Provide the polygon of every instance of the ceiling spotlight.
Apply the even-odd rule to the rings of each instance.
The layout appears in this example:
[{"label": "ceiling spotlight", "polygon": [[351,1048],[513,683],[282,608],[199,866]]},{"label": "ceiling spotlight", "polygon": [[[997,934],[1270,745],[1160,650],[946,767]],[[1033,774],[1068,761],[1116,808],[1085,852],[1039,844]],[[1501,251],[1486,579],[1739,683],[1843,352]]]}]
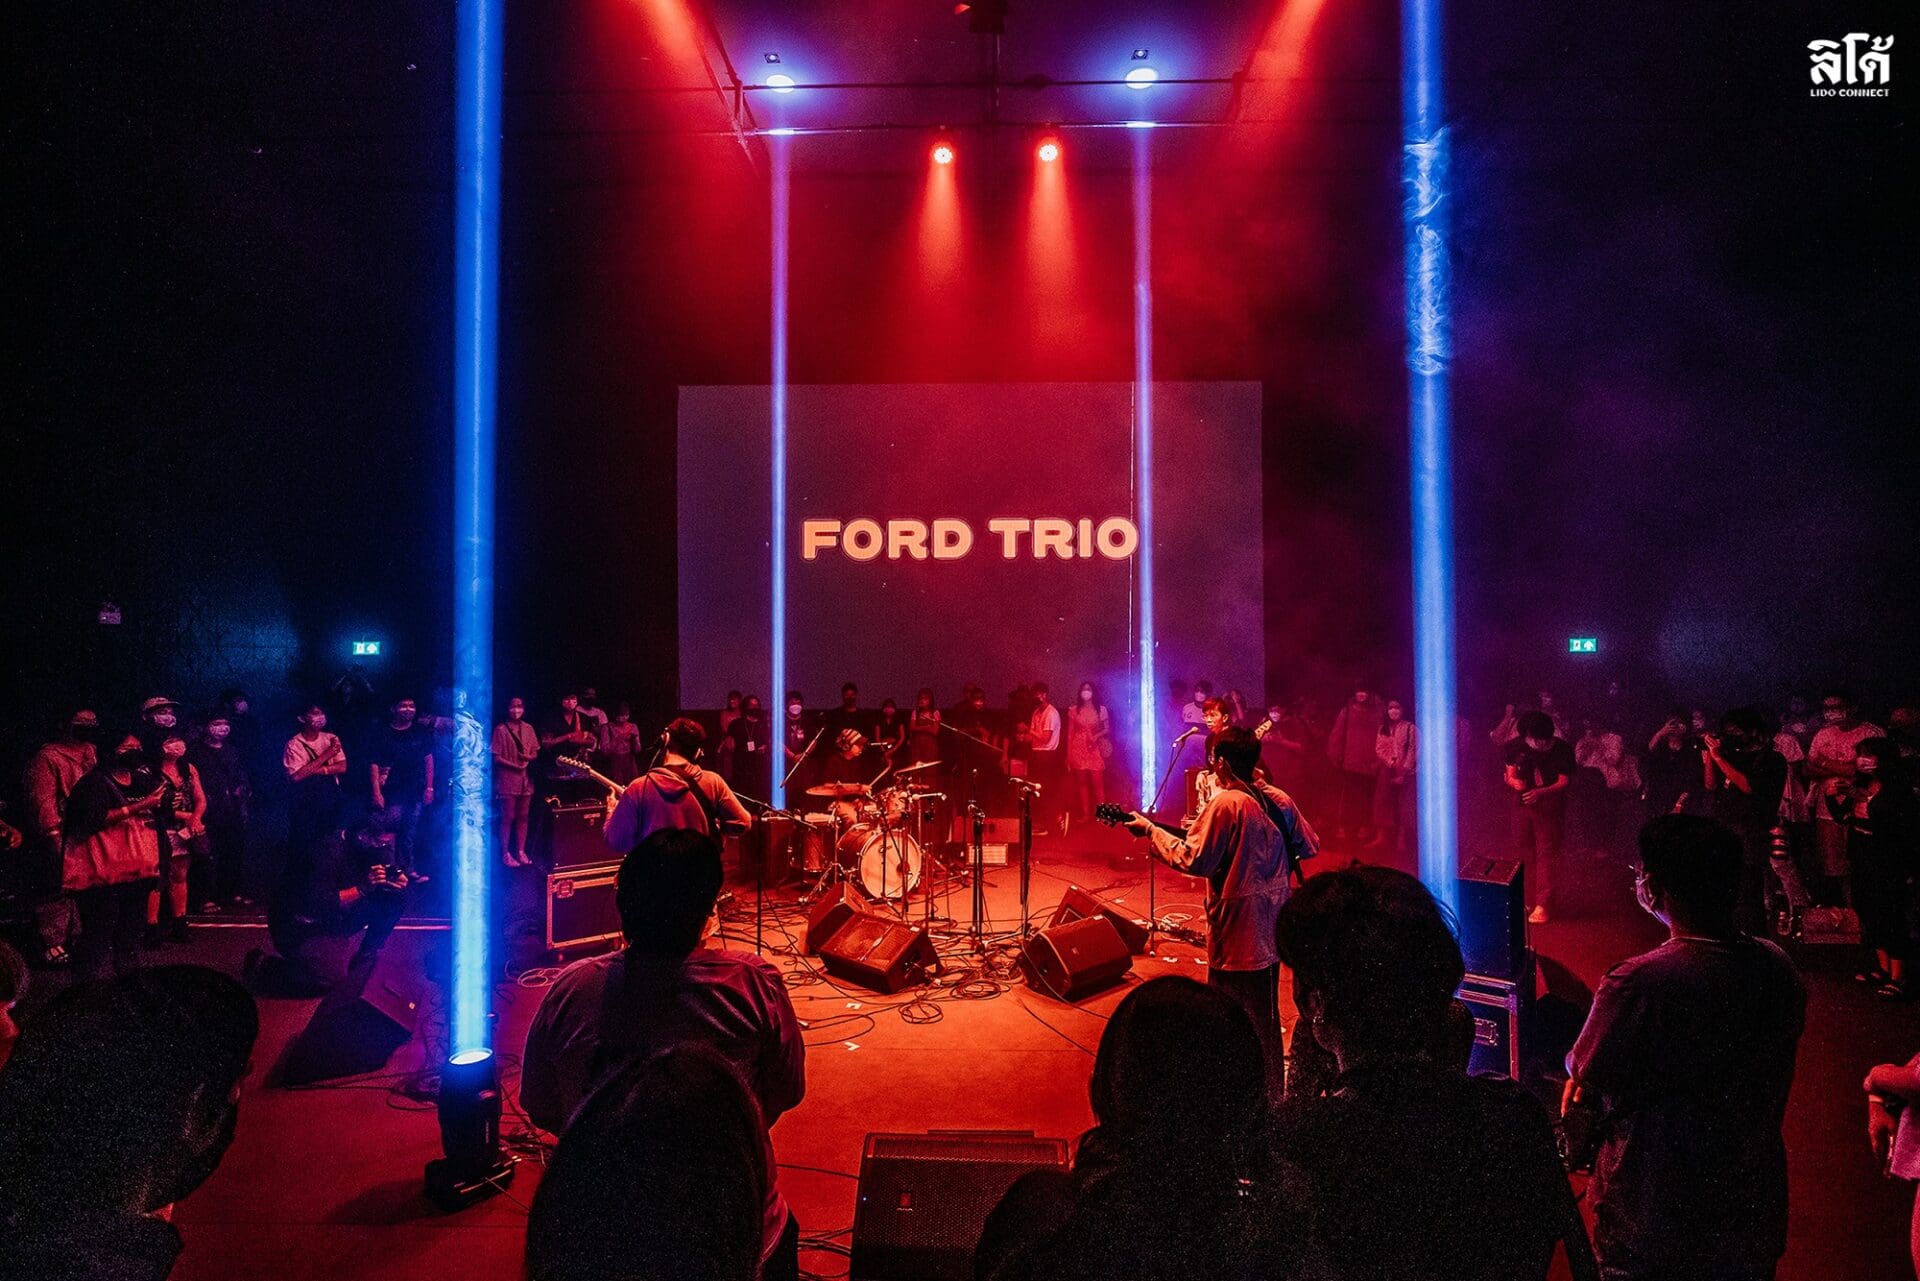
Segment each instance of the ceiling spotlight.
[{"label": "ceiling spotlight", "polygon": [[[1146,59],[1149,55],[1149,50],[1146,48],[1137,48],[1132,51],[1131,59],[1135,61],[1141,61]],[[777,55],[769,55],[769,59],[777,61]]]},{"label": "ceiling spotlight", "polygon": [[[779,64],[782,58],[778,52],[767,52],[763,54],[764,61],[768,64]],[[1143,51],[1136,51],[1136,57],[1142,56]]]},{"label": "ceiling spotlight", "polygon": [[1041,142],[1036,151],[1037,158],[1044,163],[1051,163],[1057,161],[1061,153],[1061,147],[1057,140],[1049,138]]},{"label": "ceiling spotlight", "polygon": [[1144,65],[1133,68],[1126,72],[1124,79],[1129,88],[1139,90],[1145,90],[1158,80],[1158,73],[1153,67]]},{"label": "ceiling spotlight", "polygon": [[956,154],[952,145],[946,142],[941,142],[934,145],[931,152],[931,158],[934,163],[940,165],[951,165],[954,161]]},{"label": "ceiling spotlight", "polygon": [[767,86],[775,92],[784,94],[793,92],[795,85],[794,78],[784,73],[775,73],[768,76],[766,82]]}]

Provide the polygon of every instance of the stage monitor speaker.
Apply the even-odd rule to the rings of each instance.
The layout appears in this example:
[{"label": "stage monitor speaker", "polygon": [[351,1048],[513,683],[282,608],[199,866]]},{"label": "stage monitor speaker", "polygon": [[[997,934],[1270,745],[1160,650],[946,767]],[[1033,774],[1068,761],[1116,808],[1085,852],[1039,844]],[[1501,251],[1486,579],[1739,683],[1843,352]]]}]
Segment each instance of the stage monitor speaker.
[{"label": "stage monitor speaker", "polygon": [[824,896],[809,909],[804,949],[807,954],[818,954],[826,942],[845,926],[850,919],[868,906],[868,901],[848,884],[842,883],[834,888],[833,893]]},{"label": "stage monitor speaker", "polygon": [[864,1140],[851,1242],[851,1281],[973,1281],[975,1251],[988,1216],[1015,1180],[1032,1170],[1067,1170],[1068,1152],[1065,1140],[1036,1138],[1029,1132],[932,1132],[924,1135],[869,1133]]},{"label": "stage monitor speaker", "polygon": [[302,1085],[379,1071],[414,1032],[419,1001],[417,986],[399,976],[392,965],[360,960],[350,966],[346,976],[321,999],[305,1029],[289,1045],[282,1065],[281,1082],[286,1085]]},{"label": "stage monitor speaker", "polygon": [[549,848],[551,866],[555,871],[619,861],[619,855],[610,850],[604,838],[605,809],[602,803],[558,804],[549,799],[548,807],[550,813]]},{"label": "stage monitor speaker", "polygon": [[1022,946],[1022,962],[1031,985],[1063,1001],[1073,1001],[1118,982],[1131,968],[1132,960],[1125,942],[1111,921],[1102,915],[1044,928]]},{"label": "stage monitor speaker", "polygon": [[1458,888],[1458,935],[1468,973],[1508,979],[1517,979],[1528,970],[1524,866],[1517,861],[1482,857],[1469,859],[1461,866]]},{"label": "stage monitor speaker", "polygon": [[1145,919],[1126,912],[1116,904],[1078,886],[1070,885],[1063,899],[1049,921],[1051,927],[1098,916],[1111,922],[1132,955],[1140,955],[1146,950],[1150,934],[1150,923]]},{"label": "stage monitor speaker", "polygon": [[888,995],[919,982],[939,966],[935,948],[925,929],[905,924],[888,917],[856,911],[819,949],[828,974]]}]

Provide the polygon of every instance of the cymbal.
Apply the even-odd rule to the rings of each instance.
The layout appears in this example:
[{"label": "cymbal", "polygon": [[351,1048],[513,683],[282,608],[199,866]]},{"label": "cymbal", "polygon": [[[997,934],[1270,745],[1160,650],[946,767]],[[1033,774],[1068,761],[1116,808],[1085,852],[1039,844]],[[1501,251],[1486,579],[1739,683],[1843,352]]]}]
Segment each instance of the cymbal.
[{"label": "cymbal", "polygon": [[823,799],[842,800],[864,798],[870,795],[869,785],[856,783],[826,783],[807,788],[807,795]]},{"label": "cymbal", "polygon": [[900,777],[936,767],[944,763],[938,760],[934,760],[894,770],[895,777]]}]

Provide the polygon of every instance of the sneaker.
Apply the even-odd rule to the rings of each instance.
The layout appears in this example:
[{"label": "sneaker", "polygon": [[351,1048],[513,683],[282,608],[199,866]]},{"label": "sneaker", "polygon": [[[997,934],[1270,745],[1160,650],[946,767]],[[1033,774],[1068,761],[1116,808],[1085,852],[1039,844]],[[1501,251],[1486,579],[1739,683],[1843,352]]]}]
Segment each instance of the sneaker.
[{"label": "sneaker", "polygon": [[1542,925],[1548,923],[1550,919],[1547,909],[1542,905],[1533,907],[1527,918],[1528,923],[1532,925]]}]

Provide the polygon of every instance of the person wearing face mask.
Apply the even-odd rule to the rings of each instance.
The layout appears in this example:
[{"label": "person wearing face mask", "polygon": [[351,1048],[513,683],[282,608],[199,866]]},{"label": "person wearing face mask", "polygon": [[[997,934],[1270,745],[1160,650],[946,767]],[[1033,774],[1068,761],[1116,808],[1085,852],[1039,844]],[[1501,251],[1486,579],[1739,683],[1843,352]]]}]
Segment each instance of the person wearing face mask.
[{"label": "person wearing face mask", "polygon": [[139,963],[148,894],[157,883],[160,869],[160,842],[155,820],[170,791],[150,765],[136,733],[119,735],[97,765],[76,783],[62,814],[63,886],[74,902],[81,928],[75,953],[82,978],[102,978],[134,968]]},{"label": "person wearing face mask", "polygon": [[187,743],[181,734],[170,734],[161,741],[159,773],[166,790],[166,799],[154,818],[160,842],[159,880],[147,899],[147,947],[158,947],[163,941],[182,942],[186,941],[190,883],[195,862],[205,858],[205,792],[195,767],[186,759]]},{"label": "person wearing face mask", "polygon": [[1515,854],[1526,866],[1526,888],[1533,901],[1529,924],[1548,923],[1565,828],[1566,794],[1576,768],[1571,744],[1556,736],[1551,718],[1544,712],[1528,711],[1520,717],[1521,736],[1506,749],[1504,781],[1514,798],[1511,823]]},{"label": "person wearing face mask", "polygon": [[769,792],[770,729],[760,697],[748,695],[743,697],[740,715],[731,721],[726,732],[733,768],[732,781],[748,794],[764,797]]},{"label": "person wearing face mask", "polygon": [[1767,935],[1766,883],[1772,851],[1772,833],[1778,819],[1787,776],[1787,762],[1771,745],[1766,716],[1756,707],[1733,708],[1722,717],[1720,732],[1701,735],[1705,784],[1713,815],[1741,839],[1744,862],[1737,922],[1746,932],[1759,936]]},{"label": "person wearing face mask", "polygon": [[30,760],[22,778],[26,805],[26,844],[9,862],[12,886],[23,902],[31,905],[43,963],[53,967],[67,966],[76,923],[73,904],[61,889],[64,805],[79,780],[97,766],[98,716],[90,709],[77,709],[68,716],[57,737],[40,748]]},{"label": "person wearing face mask", "polygon": [[1920,824],[1911,770],[1891,738],[1864,739],[1856,749],[1856,771],[1846,788],[1827,802],[1848,833],[1849,890],[1860,921],[1861,942],[1872,958],[1855,978],[1884,999],[1899,1000],[1910,994],[1905,973],[1914,945],[1908,912],[1914,877],[1920,870]]},{"label": "person wearing face mask", "polygon": [[597,725],[582,712],[577,695],[567,694],[560,701],[558,713],[539,727],[540,744],[545,754],[546,775],[549,781],[559,783],[572,795],[562,796],[563,800],[574,799],[587,777],[580,769],[559,763],[560,756],[581,756],[592,751],[597,744]]},{"label": "person wearing face mask", "polygon": [[1385,704],[1385,719],[1376,738],[1377,773],[1373,803],[1373,819],[1376,831],[1370,846],[1402,852],[1411,845],[1414,835],[1413,817],[1419,742],[1417,729],[1406,713],[1402,700],[1390,699]]},{"label": "person wearing face mask", "polygon": [[1066,764],[1073,782],[1074,815],[1083,820],[1091,820],[1096,807],[1106,800],[1105,773],[1113,751],[1110,716],[1107,708],[1099,699],[1096,687],[1089,681],[1083,681],[1077,690],[1075,701],[1067,715],[1068,726]]},{"label": "person wearing face mask", "polygon": [[806,718],[802,696],[798,691],[788,691],[785,702],[785,714],[782,733],[782,763],[778,767],[783,773],[791,772],[786,789],[789,796],[797,794],[816,781],[818,753],[808,754],[816,731]]},{"label": "person wearing face mask", "polygon": [[198,878],[191,887],[191,895],[202,913],[218,912],[223,906],[243,906],[244,864],[251,795],[246,767],[233,740],[231,714],[217,709],[208,716],[202,736],[188,748],[188,759],[204,788],[206,840],[205,856],[194,863]]},{"label": "person wearing face mask", "polygon": [[1846,826],[1835,814],[1831,802],[1843,794],[1856,773],[1857,749],[1861,742],[1885,735],[1881,728],[1859,718],[1857,706],[1851,694],[1834,689],[1821,696],[1822,727],[1812,736],[1803,770],[1809,782],[1815,847],[1820,875],[1826,880],[1824,902],[1839,902],[1848,875]]},{"label": "person wearing face mask", "polygon": [[889,758],[897,763],[904,748],[906,736],[906,724],[899,714],[898,705],[894,699],[888,698],[882,701],[875,724],[875,743]]},{"label": "person wearing face mask", "polygon": [[1584,1107],[1596,1118],[1600,1141],[1589,1191],[1603,1276],[1612,1281],[1689,1277],[1771,1278],[1787,1241],[1787,1159],[1781,1129],[1805,1017],[1806,991],[1787,956],[1771,942],[1749,936],[1736,924],[1743,865],[1740,839],[1720,822],[1686,814],[1651,819],[1640,833],[1634,892],[1638,903],[1669,930],[1665,944],[1618,964],[1601,980],[1584,1026],[1566,1060],[1565,1108]]},{"label": "person wearing face mask", "polygon": [[6,1242],[0,1274],[49,1281],[160,1281],[171,1272],[184,1243],[167,1210],[203,1184],[219,1165],[235,1134],[241,1085],[250,1068],[259,1026],[254,1000],[235,979],[200,966],[164,966],[132,972],[110,982],[77,986],[61,994],[28,1026],[0,1083],[0,1232]]},{"label": "person wearing face mask", "polygon": [[176,732],[179,726],[178,705],[170,699],[156,695],[143,703],[135,732],[140,739],[150,764],[158,765],[161,743],[165,737]]},{"label": "person wearing face mask", "polygon": [[1339,787],[1334,838],[1341,839],[1351,834],[1356,843],[1362,843],[1371,835],[1368,820],[1377,767],[1376,743],[1383,719],[1379,701],[1365,686],[1357,686],[1353,695],[1337,714],[1327,740],[1327,756],[1337,772]]},{"label": "person wearing face mask", "polygon": [[300,713],[298,732],[286,743],[282,755],[282,767],[289,784],[289,852],[296,857],[310,854],[316,844],[340,832],[340,779],[349,765],[340,739],[328,730],[328,717],[324,708],[315,702]]},{"label": "person wearing face mask", "polygon": [[600,730],[598,749],[602,758],[604,772],[616,782],[624,784],[632,781],[639,776],[638,760],[640,733],[639,727],[634,723],[630,704],[622,702],[617,705],[610,721]]},{"label": "person wearing face mask", "polygon": [[940,759],[941,746],[939,741],[942,718],[932,689],[924,687],[917,692],[914,706],[908,718],[907,733],[907,756],[909,765],[926,764]]},{"label": "person wearing face mask", "polygon": [[424,883],[430,878],[422,872],[418,838],[423,811],[436,800],[433,733],[418,721],[417,703],[411,697],[401,697],[392,705],[388,724],[374,734],[370,750],[369,777],[373,811],[386,813],[389,829],[395,834],[396,864],[408,873],[412,881]]},{"label": "person wearing face mask", "polygon": [[493,790],[499,827],[502,863],[509,868],[530,866],[531,861],[526,852],[529,822],[534,786],[530,771],[540,752],[539,737],[525,719],[524,699],[513,697],[507,701],[505,719],[493,726],[490,743],[493,766]]}]

